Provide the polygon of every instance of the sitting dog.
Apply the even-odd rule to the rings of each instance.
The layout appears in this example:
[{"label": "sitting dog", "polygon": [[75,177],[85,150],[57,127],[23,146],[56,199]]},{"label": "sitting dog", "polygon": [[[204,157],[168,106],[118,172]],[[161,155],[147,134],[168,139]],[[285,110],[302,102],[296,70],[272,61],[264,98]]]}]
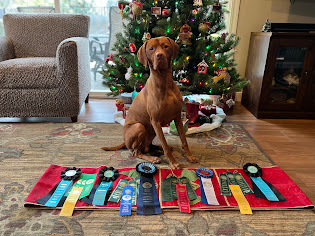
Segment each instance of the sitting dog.
[{"label": "sitting dog", "polygon": [[116,147],[103,147],[102,150],[117,150],[126,147],[133,152],[134,156],[153,163],[161,163],[160,158],[152,156],[144,155],[152,146],[152,142],[157,134],[162,146],[164,153],[168,159],[172,169],[178,169],[180,166],[172,154],[171,149],[167,143],[161,128],[174,120],[182,143],[182,147],[185,151],[189,162],[197,162],[196,158],[191,153],[187,143],[181,118],[181,112],[183,101],[179,89],[173,80],[171,64],[177,55],[180,47],[171,39],[166,37],[160,37],[148,40],[141,46],[137,54],[139,62],[145,66],[149,65],[150,69],[150,76],[147,81],[145,86],[139,94],[135,98],[128,112],[123,129],[124,143]]}]

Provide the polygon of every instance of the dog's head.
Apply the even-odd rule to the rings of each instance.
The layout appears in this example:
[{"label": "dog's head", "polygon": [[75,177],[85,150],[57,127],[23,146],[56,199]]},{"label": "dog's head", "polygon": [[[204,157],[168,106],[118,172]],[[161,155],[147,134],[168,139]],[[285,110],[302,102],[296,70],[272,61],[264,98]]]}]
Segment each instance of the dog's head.
[{"label": "dog's head", "polygon": [[171,39],[167,37],[159,37],[157,38],[153,38],[145,42],[139,49],[137,54],[139,62],[142,63],[147,69],[147,65],[149,62],[150,69],[156,70],[160,71],[167,70],[171,67],[171,63],[176,57],[179,51],[179,46]]}]

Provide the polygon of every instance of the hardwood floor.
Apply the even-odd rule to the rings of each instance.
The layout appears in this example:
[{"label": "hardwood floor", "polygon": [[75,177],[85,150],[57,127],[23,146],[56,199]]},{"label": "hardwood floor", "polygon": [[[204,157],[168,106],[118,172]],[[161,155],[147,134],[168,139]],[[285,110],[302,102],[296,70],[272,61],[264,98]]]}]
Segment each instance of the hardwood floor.
[{"label": "hardwood floor", "polygon": [[[233,110],[227,114],[227,122],[233,122],[241,124],[257,142],[262,148],[293,180],[307,195],[315,204],[315,120],[307,120],[271,119],[261,120],[257,119],[238,102]],[[110,123],[114,122],[113,114],[116,108],[114,99],[90,99],[89,103],[84,105],[78,118],[78,122],[103,122]],[[22,119],[16,118],[0,118],[0,122],[71,122],[70,118],[26,118]]]}]

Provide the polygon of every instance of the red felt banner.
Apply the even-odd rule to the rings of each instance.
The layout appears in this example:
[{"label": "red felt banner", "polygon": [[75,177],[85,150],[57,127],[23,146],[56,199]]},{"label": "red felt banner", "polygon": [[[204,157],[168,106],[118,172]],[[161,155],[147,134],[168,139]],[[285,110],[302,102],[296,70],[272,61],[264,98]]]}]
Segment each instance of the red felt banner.
[{"label": "red felt banner", "polygon": [[[287,200],[282,202],[271,202],[267,200],[255,197],[254,193],[245,195],[245,196],[250,205],[253,210],[267,210],[290,209],[312,208],[314,207],[312,203],[299,187],[278,167],[272,167],[268,168],[263,168],[263,174],[262,178],[274,185]],[[25,201],[24,207],[39,207],[44,209],[48,208],[36,202],[36,200],[46,195],[60,180],[60,172],[68,167],[66,167],[51,165],[41,177],[32,190]],[[242,169],[210,169],[214,172],[214,176],[212,180],[217,199],[220,205],[214,206],[203,204],[198,199],[192,202],[191,203],[191,210],[214,210],[233,209],[238,210],[238,206],[234,197],[221,196],[220,191],[219,178],[219,174],[228,171],[241,173],[247,182],[252,187],[250,179],[243,171]],[[157,189],[162,209],[173,208],[178,208],[178,202],[174,198],[173,202],[162,202],[162,179],[172,175],[172,171],[169,169],[159,169],[158,173],[154,176],[157,184]],[[172,170],[176,177],[181,177],[182,174],[190,179],[193,186],[195,186],[195,191],[198,197],[200,197],[200,179],[193,175],[196,169],[182,169],[178,170]],[[120,203],[109,202],[107,206],[96,206],[87,204],[79,200],[75,207],[76,210],[91,209],[115,209],[119,210]],[[123,169],[118,169],[120,174],[118,179],[115,180],[112,187],[115,188],[120,179],[124,179],[133,180],[128,174],[136,168],[121,168]],[[104,166],[96,168],[81,168],[82,173],[91,174],[97,174]],[[94,185],[98,184],[100,180],[97,178]],[[190,175],[186,176],[189,171]],[[195,179],[192,182],[191,178]]]}]

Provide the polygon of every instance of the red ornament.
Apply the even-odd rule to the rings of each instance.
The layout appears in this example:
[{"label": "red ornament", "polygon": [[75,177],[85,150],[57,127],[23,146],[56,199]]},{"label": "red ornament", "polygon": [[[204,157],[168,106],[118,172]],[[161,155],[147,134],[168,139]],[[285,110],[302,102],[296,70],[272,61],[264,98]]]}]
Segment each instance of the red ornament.
[{"label": "red ornament", "polygon": [[198,71],[196,72],[201,73],[205,74],[207,72],[207,68],[208,66],[206,62],[205,61],[204,59],[202,62],[201,62],[197,65],[198,67]]},{"label": "red ornament", "polygon": [[135,52],[136,51],[136,47],[135,44],[131,43],[129,45],[129,49],[131,52]]},{"label": "red ornament", "polygon": [[171,14],[171,10],[166,7],[162,10],[162,16],[165,17],[169,17]]},{"label": "red ornament", "polygon": [[105,62],[108,63],[110,61],[114,62],[113,57],[113,53],[109,54],[108,55],[105,59]]}]

